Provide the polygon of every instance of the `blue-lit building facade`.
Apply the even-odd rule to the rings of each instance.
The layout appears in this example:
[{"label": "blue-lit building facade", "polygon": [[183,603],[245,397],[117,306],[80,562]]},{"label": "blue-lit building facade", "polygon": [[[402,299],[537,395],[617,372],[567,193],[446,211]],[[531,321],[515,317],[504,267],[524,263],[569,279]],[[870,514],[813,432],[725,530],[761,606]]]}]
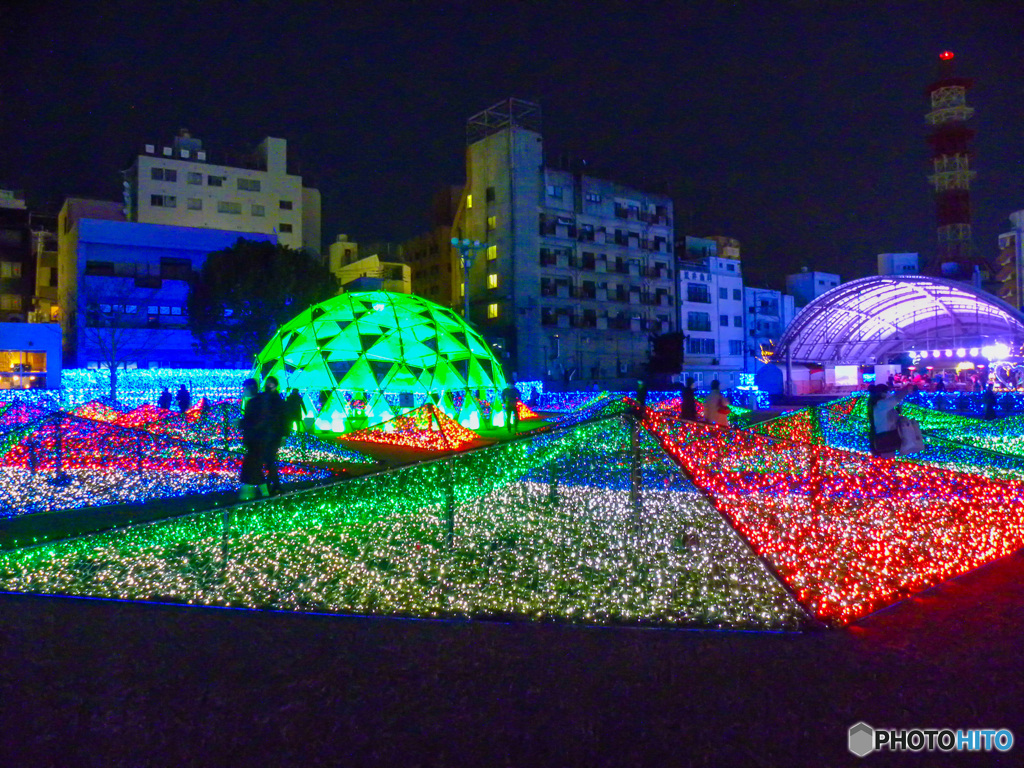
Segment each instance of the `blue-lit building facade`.
[{"label": "blue-lit building facade", "polygon": [[201,268],[208,254],[234,245],[239,239],[276,242],[276,235],[138,223],[87,218],[60,221],[59,278],[58,289],[65,360],[71,367],[107,367],[113,359],[119,367],[135,368],[154,367],[186,368],[215,366],[218,361],[197,351],[194,338],[188,328],[187,301],[190,277]]}]

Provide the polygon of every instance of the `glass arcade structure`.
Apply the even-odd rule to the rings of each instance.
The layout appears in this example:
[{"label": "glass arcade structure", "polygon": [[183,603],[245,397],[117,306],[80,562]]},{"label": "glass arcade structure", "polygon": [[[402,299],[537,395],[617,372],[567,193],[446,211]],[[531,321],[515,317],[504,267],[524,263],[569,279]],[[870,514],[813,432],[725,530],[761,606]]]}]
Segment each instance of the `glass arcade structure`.
[{"label": "glass arcade structure", "polygon": [[874,276],[847,282],[818,297],[801,310],[782,336],[773,357],[776,362],[810,362],[830,365],[886,363],[893,356],[921,351],[958,352],[958,356],[998,357],[997,351],[1007,351],[1024,344],[1024,315],[996,297],[970,285],[945,279],[921,276]]}]

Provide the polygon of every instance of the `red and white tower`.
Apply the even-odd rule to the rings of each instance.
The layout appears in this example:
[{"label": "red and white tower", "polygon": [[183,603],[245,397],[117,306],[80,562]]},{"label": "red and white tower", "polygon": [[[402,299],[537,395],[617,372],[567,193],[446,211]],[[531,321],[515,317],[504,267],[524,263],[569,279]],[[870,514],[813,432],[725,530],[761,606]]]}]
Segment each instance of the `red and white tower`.
[{"label": "red and white tower", "polygon": [[969,143],[975,132],[966,126],[975,110],[966,104],[966,95],[972,84],[971,80],[954,76],[952,69],[954,54],[945,50],[940,56],[940,77],[928,87],[931,107],[925,118],[933,128],[928,137],[932,150],[933,172],[928,178],[934,189],[937,221],[937,254],[930,271],[937,275],[968,280],[972,279],[977,268],[983,278],[988,274],[989,268],[973,247],[971,224],[970,183],[977,173],[970,168]]}]

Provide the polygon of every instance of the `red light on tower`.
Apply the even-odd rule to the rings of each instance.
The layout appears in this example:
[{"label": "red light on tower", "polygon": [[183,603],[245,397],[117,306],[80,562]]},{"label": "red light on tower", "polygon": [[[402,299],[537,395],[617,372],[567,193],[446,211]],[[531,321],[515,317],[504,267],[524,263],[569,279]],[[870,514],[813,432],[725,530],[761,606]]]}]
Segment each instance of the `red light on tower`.
[{"label": "red light on tower", "polygon": [[954,57],[954,52],[946,50],[939,54],[939,59],[946,61],[952,60]]}]

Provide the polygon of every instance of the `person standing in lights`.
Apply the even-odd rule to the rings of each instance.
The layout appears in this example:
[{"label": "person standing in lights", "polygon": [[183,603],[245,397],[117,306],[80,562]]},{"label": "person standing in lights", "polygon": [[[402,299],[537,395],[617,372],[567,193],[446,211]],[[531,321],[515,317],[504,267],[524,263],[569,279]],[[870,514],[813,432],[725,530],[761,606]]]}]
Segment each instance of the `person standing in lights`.
[{"label": "person standing in lights", "polygon": [[994,391],[994,384],[989,383],[984,392],[982,398],[984,409],[984,419],[990,421],[996,419],[996,397]]},{"label": "person standing in lights", "polygon": [[292,389],[285,401],[287,417],[289,424],[289,429],[298,432],[305,432],[305,425],[303,419],[303,406],[302,397],[297,389]]},{"label": "person standing in lights", "polygon": [[509,384],[503,392],[503,400],[507,430],[509,434],[513,434],[513,431],[517,432],[519,420],[517,407],[519,400],[519,394],[518,390],[513,384]]},{"label": "person standing in lights", "polygon": [[681,392],[681,418],[691,421],[697,421],[697,417],[695,393],[694,385],[695,381],[693,377],[689,376],[685,380],[685,384]]},{"label": "person standing in lights", "polygon": [[908,394],[916,390],[912,385],[889,395],[889,387],[884,384],[876,384],[871,389],[867,404],[869,419],[869,441],[872,455],[884,458],[893,458],[898,451],[901,441],[897,426],[898,415],[896,408]]},{"label": "person standing in lights", "polygon": [[259,395],[263,417],[261,425],[262,459],[265,468],[270,491],[274,495],[281,493],[282,489],[277,464],[277,455],[284,437],[289,431],[285,401],[278,391],[278,380],[273,375],[266,379],[263,393]]},{"label": "person standing in lights", "polygon": [[167,387],[164,387],[158,399],[158,407],[164,410],[170,410],[173,398]]},{"label": "person standing in lights", "polygon": [[177,403],[181,412],[183,413],[187,411],[191,404],[191,395],[183,383],[176,394]]},{"label": "person standing in lights", "polygon": [[242,415],[239,426],[242,432],[244,454],[241,466],[241,487],[239,496],[242,501],[252,500],[259,493],[269,495],[264,476],[262,452],[263,442],[263,423],[265,415],[262,408],[263,403],[255,378],[243,381]]},{"label": "person standing in lights", "polygon": [[711,390],[709,395],[704,402],[704,421],[708,423],[716,424],[720,426],[729,426],[728,417],[731,411],[728,400],[720,391],[720,382],[716,379],[711,382]]},{"label": "person standing in lights", "polygon": [[636,400],[637,404],[637,412],[640,419],[644,419],[646,416],[646,405],[648,393],[647,383],[642,379],[637,382]]}]

